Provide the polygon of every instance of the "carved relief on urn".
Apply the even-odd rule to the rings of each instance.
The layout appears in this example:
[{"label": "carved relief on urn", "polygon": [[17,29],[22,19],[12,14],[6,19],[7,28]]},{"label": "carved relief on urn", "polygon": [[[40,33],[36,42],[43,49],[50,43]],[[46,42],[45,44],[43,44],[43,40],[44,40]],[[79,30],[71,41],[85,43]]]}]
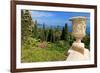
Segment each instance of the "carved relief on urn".
[{"label": "carved relief on urn", "polygon": [[81,16],[79,17],[73,17],[69,20],[72,21],[72,36],[75,36],[73,37],[81,39],[86,35],[85,31],[86,33],[86,17]]}]

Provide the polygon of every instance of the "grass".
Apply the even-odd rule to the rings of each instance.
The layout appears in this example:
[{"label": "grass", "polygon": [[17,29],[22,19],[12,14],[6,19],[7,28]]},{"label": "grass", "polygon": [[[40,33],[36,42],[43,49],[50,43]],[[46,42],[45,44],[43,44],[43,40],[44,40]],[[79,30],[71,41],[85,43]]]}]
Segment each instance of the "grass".
[{"label": "grass", "polygon": [[[64,41],[60,41],[55,43],[47,42],[45,42],[46,46],[46,47],[41,48],[41,47],[37,45],[40,45],[40,42],[38,41],[36,41],[36,38],[35,40],[31,40],[31,45],[29,40],[28,42],[28,46],[27,44],[22,45],[21,54],[21,62],[27,63],[28,61],[28,63],[31,62],[37,62],[52,61],[62,61],[66,60],[66,55],[65,54],[67,51],[69,47],[68,43],[67,42],[65,43]],[[41,43],[42,45],[44,44],[42,43]]]},{"label": "grass", "polygon": [[66,58],[65,54],[64,56],[63,53],[59,53],[58,51],[52,51],[44,49],[35,49],[33,50],[24,50],[23,53],[24,55],[22,57],[22,62],[36,62],[49,61],[59,61],[67,59]]}]

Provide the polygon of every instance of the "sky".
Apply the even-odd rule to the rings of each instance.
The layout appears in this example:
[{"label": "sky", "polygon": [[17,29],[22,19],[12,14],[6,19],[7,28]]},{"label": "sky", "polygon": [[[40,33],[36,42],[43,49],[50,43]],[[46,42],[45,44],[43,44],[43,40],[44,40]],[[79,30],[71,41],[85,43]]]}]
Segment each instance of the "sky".
[{"label": "sky", "polygon": [[44,24],[49,27],[53,27],[58,26],[63,27],[65,24],[66,22],[68,25],[69,31],[73,30],[70,28],[72,28],[72,24],[70,20],[69,22],[69,19],[76,16],[85,16],[87,19],[87,24],[86,22],[87,26],[87,31],[89,34],[90,30],[90,13],[80,12],[67,12],[53,11],[40,11],[34,10],[30,10],[31,16],[32,14],[32,19],[35,20],[37,20],[38,24],[43,25]]}]

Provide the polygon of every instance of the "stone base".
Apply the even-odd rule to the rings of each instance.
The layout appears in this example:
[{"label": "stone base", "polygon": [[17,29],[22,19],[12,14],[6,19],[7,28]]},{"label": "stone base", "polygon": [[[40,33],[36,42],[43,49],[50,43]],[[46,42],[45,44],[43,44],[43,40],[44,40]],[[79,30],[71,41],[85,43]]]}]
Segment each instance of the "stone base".
[{"label": "stone base", "polygon": [[78,61],[85,60],[89,60],[89,50],[85,48],[84,47],[84,43],[79,43],[75,42],[71,45],[73,46],[68,50],[68,54],[67,61]]}]

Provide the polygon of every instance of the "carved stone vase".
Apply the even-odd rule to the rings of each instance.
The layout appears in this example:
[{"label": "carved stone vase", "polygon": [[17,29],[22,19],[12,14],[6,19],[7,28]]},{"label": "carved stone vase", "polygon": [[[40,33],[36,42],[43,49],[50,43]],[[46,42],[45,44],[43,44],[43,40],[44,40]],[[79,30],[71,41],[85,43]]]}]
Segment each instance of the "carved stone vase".
[{"label": "carved stone vase", "polygon": [[71,47],[68,51],[68,55],[67,60],[72,60],[70,61],[75,60],[85,60],[89,58],[89,50],[88,50],[83,46],[85,46],[84,43],[81,42],[82,38],[86,35],[86,17],[80,16],[76,16],[78,17],[73,17],[69,20],[72,22],[72,37],[73,35],[76,40],[77,41],[74,41]]}]

